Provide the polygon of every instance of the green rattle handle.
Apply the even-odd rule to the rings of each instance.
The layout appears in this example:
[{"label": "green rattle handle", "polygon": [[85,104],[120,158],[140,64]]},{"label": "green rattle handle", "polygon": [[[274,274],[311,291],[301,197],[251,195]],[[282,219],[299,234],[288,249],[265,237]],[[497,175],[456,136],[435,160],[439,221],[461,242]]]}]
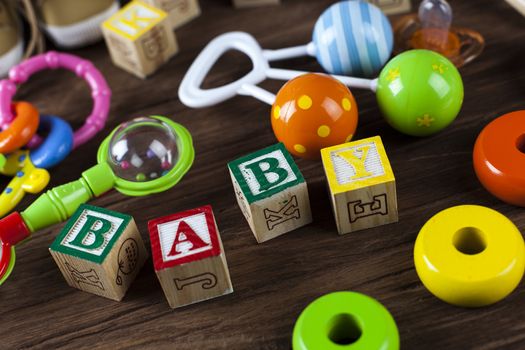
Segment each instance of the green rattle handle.
[{"label": "green rattle handle", "polygon": [[32,233],[41,229],[66,220],[75,212],[80,205],[95,197],[97,197],[110,190],[114,187],[115,180],[115,176],[111,169],[107,163],[104,163],[96,165],[82,173],[81,178],[77,180],[54,188],[43,194],[25,210],[21,214],[25,223]]}]

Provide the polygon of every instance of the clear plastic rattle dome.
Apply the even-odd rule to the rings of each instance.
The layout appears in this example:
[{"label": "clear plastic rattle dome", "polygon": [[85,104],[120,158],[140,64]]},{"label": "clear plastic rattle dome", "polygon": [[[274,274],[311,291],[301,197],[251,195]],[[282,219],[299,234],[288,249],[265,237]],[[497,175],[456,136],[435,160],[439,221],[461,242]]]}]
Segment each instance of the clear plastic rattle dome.
[{"label": "clear plastic rattle dome", "polygon": [[118,128],[113,135],[109,147],[109,163],[116,176],[125,180],[136,182],[142,182],[154,180],[168,173],[176,164],[179,157],[177,136],[172,128],[167,124],[157,119],[146,117],[141,117],[122,124]]}]

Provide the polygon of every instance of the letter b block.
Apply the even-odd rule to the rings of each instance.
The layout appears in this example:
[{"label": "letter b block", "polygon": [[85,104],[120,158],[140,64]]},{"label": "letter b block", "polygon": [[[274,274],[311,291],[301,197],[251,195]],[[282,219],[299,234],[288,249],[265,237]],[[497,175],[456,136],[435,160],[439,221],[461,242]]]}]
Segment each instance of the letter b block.
[{"label": "letter b block", "polygon": [[398,218],[395,178],[380,137],[376,136],[327,148],[321,150],[323,164],[328,183],[333,208],[339,234],[343,234],[358,230],[369,228],[390,223],[397,222]]},{"label": "letter b block", "polygon": [[173,308],[179,307],[234,292],[233,291],[226,259],[222,243],[211,207],[206,206],[151,220],[148,224],[152,249],[153,261],[155,270],[169,304]]},{"label": "letter b block", "polygon": [[228,164],[238,204],[258,242],[263,242],[312,222],[311,211],[306,182],[292,158],[282,143],[274,145],[233,161]]},{"label": "letter b block", "polygon": [[119,301],[123,298],[127,290],[149,256],[133,218],[127,215],[88,205],[83,204],[77,210],[50,247],[50,252],[69,285],[78,289]]},{"label": "letter b block", "polygon": [[132,1],[102,24],[102,29],[110,55],[114,64],[143,79],[155,71],[179,50],[166,12],[139,1]]}]

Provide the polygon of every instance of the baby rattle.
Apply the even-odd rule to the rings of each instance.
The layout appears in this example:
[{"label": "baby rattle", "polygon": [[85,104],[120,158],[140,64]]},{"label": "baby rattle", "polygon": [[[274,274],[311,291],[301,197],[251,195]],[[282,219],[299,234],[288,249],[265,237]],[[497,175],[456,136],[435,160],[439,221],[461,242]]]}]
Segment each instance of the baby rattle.
[{"label": "baby rattle", "polygon": [[376,6],[364,1],[341,1],[332,5],[324,11],[315,24],[310,44],[275,50],[264,50],[263,55],[269,61],[288,59],[307,55],[316,57],[319,63],[328,73],[333,74],[371,77],[376,74],[390,57],[393,47],[393,36],[391,24],[381,10]]},{"label": "baby rattle", "polygon": [[15,212],[0,220],[0,285],[6,280],[13,268],[15,261],[15,245],[29,237],[32,233],[49,226],[63,221],[70,217],[79,206],[94,197],[100,196],[113,188],[128,196],[143,196],[168,190],[179,182],[192,165],[194,157],[194,152],[191,135],[186,128],[164,117],[152,116],[133,119],[118,126],[100,145],[97,157],[98,164],[82,173],[82,177],[76,181],[56,187],[43,194],[25,210],[21,213]]},{"label": "baby rattle", "polygon": [[[340,116],[353,110],[356,114],[348,117],[341,124],[347,125],[346,137],[354,133],[357,122],[357,111],[353,97],[348,90],[344,92],[344,97],[339,96],[340,85],[335,83],[325,85],[317,90],[315,85],[307,85],[314,80],[301,78],[293,83],[285,84],[276,96],[256,85],[268,78],[284,80],[294,79],[306,73],[301,71],[271,68],[263,50],[251,35],[241,32],[232,32],[221,35],[210,42],[194,61],[183,79],[178,91],[180,100],[189,107],[198,108],[210,106],[231,98],[237,94],[252,96],[272,106],[272,124],[277,138],[282,141],[291,153],[309,158],[318,157],[320,144],[309,150],[303,143],[296,142],[305,131],[298,130],[295,123],[288,123],[291,111],[297,111],[303,120],[308,119],[308,124],[319,128],[324,125],[322,119],[332,118],[331,112],[341,110]],[[368,79],[339,76],[332,76],[349,87],[369,89],[376,92],[378,104],[387,122],[400,132],[415,136],[426,136],[438,132],[450,124],[458,114],[463,100],[463,87],[462,80],[455,66],[444,57],[434,52],[425,50],[411,50],[403,53],[388,62],[377,79]],[[202,90],[201,85],[212,66],[223,53],[232,49],[238,50],[244,53],[251,59],[253,67],[251,71],[240,79],[220,87]],[[303,106],[319,106],[326,95],[340,107],[335,109],[325,106],[321,118],[317,112],[309,113],[307,119],[299,102],[306,102]],[[316,91],[316,102],[306,93],[307,98],[302,98],[303,90]],[[345,138],[330,139],[324,147],[345,142]],[[297,103],[289,103],[284,110],[285,100],[293,96]],[[294,142],[288,142],[284,135],[293,135]],[[319,134],[326,134],[327,129],[323,128]],[[349,101],[343,103],[341,98],[345,98]],[[286,130],[277,130],[275,125]],[[278,124],[273,118],[281,120]]]},{"label": "baby rattle", "polygon": [[[92,112],[87,118],[83,126],[74,133],[74,138],[73,149],[89,140],[91,138],[104,127],[108,114],[110,103],[111,92],[103,76],[94,66],[91,62],[70,54],[60,53],[51,51],[30,58],[26,60],[14,67],[9,71],[9,79],[0,80],[0,125],[5,131],[10,129],[11,123],[15,123],[19,116],[12,113],[12,99],[16,92],[17,85],[25,82],[35,73],[47,69],[52,69],[63,68],[73,72],[87,82],[91,90],[91,95],[94,101]],[[29,144],[30,147],[42,142],[39,137],[34,137]],[[26,143],[21,145],[2,152],[8,153],[17,149]],[[36,125],[32,123],[32,127],[33,135],[36,130]],[[0,134],[0,146],[2,143]],[[25,139],[28,133],[24,134]]]}]

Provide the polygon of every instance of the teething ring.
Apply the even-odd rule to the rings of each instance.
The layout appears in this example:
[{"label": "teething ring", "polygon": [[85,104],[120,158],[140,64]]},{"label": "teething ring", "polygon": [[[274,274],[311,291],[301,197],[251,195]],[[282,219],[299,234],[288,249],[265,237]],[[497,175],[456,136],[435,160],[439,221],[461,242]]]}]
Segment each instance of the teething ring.
[{"label": "teething ring", "polygon": [[[105,124],[109,110],[111,92],[104,78],[91,62],[70,54],[60,53],[51,51],[47,53],[35,56],[27,60],[12,68],[9,73],[9,79],[0,81],[0,125],[5,127],[13,121],[14,117],[10,110],[10,106],[12,99],[16,92],[16,84],[20,84],[26,81],[35,73],[45,69],[52,69],[63,68],[72,71],[79,77],[84,79],[88,84],[92,92],[91,95],[94,101],[92,112],[87,118],[83,126],[74,133],[74,140],[73,149],[87,141],[103,128]],[[32,144],[42,142],[38,137],[38,141],[32,139]]]},{"label": "teething ring", "polygon": [[327,294],[315,300],[303,310],[295,325],[293,333],[293,350],[314,350],[363,349],[399,350],[399,334],[395,321],[387,309],[375,299],[360,293],[344,291]]},{"label": "teething ring", "polygon": [[462,205],[443,210],[428,220],[419,233],[414,248],[414,260],[417,274],[427,289],[437,297],[450,304],[467,307],[479,307],[494,303],[504,298],[514,290],[522,278],[525,268],[525,245],[520,232],[512,222],[497,211],[477,205]]},{"label": "teething ring", "polygon": [[11,105],[15,113],[16,117],[6,129],[0,132],[0,153],[4,154],[12,152],[22,147],[27,144],[29,140],[33,137],[38,128],[39,120],[39,114],[35,107],[26,102],[15,102]]}]

